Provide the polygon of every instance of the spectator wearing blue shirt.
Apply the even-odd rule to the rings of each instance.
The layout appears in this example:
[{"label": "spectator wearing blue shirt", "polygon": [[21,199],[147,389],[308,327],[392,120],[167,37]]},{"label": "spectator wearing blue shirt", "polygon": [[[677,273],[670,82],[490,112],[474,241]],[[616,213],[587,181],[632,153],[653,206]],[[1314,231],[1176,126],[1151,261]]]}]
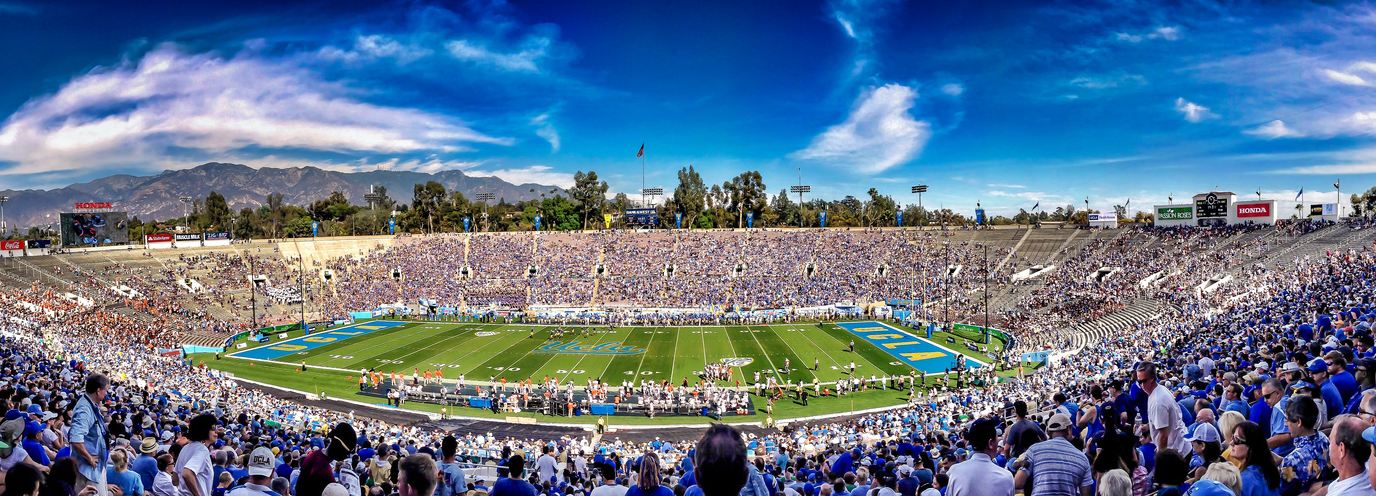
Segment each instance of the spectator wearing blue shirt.
[{"label": "spectator wearing blue shirt", "polygon": [[523,479],[525,468],[525,461],[522,455],[512,455],[507,461],[507,476],[498,479],[493,485],[490,496],[536,496],[537,492],[535,487]]},{"label": "spectator wearing blue shirt", "polygon": [[624,496],[673,496],[675,492],[661,484],[660,462],[657,455],[652,451],[647,451],[640,460],[638,478],[635,485],[631,486]]},{"label": "spectator wearing blue shirt", "polygon": [[[1331,419],[1337,415],[1345,405],[1337,388],[1330,379],[1328,365],[1322,358],[1315,358],[1309,362],[1307,368],[1310,377],[1319,389],[1320,397],[1322,399],[1320,420]],[[1318,428],[1322,429],[1322,424]]]},{"label": "spectator wearing blue shirt", "polygon": [[25,423],[24,434],[22,442],[22,446],[31,460],[38,464],[45,466],[51,465],[50,450],[43,445],[38,439],[43,430],[43,424],[31,420]]},{"label": "spectator wearing blue shirt", "polygon": [[72,455],[77,464],[78,478],[75,487],[84,487],[103,478],[109,455],[109,445],[105,428],[106,421],[100,411],[99,404],[104,402],[110,386],[109,378],[99,373],[92,373],[87,376],[84,386],[85,394],[78,397],[71,413],[72,419],[67,439],[72,447]]},{"label": "spectator wearing blue shirt", "polygon": [[1242,399],[1242,390],[1241,386],[1235,383],[1230,383],[1224,389],[1224,393],[1221,410],[1225,412],[1230,411],[1234,411],[1244,416],[1244,418],[1248,416],[1250,407],[1246,401]]},{"label": "spectator wearing blue shirt", "polygon": [[1334,351],[1325,356],[1328,367],[1329,382],[1333,384],[1340,396],[1341,404],[1344,405],[1360,392],[1360,388],[1356,379],[1351,373],[1346,370],[1347,361],[1340,351]]},{"label": "spectator wearing blue shirt", "polygon": [[138,448],[138,457],[131,463],[131,469],[139,475],[144,488],[151,490],[155,479],[158,472],[156,459],[155,455],[157,451],[157,441],[151,437],[146,437],[142,441]]}]

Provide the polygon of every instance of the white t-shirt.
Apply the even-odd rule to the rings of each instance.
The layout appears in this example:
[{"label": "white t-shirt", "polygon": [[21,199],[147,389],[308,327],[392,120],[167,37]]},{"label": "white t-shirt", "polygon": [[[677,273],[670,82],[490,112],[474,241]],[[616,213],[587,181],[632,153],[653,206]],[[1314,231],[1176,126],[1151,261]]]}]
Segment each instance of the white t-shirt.
[{"label": "white t-shirt", "polygon": [[607,485],[603,484],[594,488],[590,494],[590,496],[624,496],[629,489],[627,486],[617,485]]},{"label": "white t-shirt", "polygon": [[[1167,427],[1168,432],[1166,449],[1173,449],[1180,453],[1192,453],[1192,449],[1189,443],[1185,440],[1186,430],[1180,408],[1166,387],[1158,385],[1148,397],[1148,413],[1152,434],[1152,439],[1156,440],[1156,431]],[[1164,448],[1157,446],[1158,451]]]},{"label": "white t-shirt", "polygon": [[28,459],[28,455],[25,449],[20,446],[16,446],[12,448],[12,453],[7,457],[0,460],[0,472],[8,472],[14,467]]},{"label": "white t-shirt", "polygon": [[543,454],[537,461],[537,469],[541,483],[549,481],[558,474],[557,461],[551,456],[547,454]]},{"label": "white t-shirt", "polygon": [[[214,488],[213,477],[214,473],[208,448],[202,442],[191,442],[184,446],[177,459],[173,476],[180,479],[183,469],[190,469],[196,476],[196,480],[199,487],[201,496],[210,496]],[[188,488],[179,486],[181,495],[192,496],[193,494]]]}]

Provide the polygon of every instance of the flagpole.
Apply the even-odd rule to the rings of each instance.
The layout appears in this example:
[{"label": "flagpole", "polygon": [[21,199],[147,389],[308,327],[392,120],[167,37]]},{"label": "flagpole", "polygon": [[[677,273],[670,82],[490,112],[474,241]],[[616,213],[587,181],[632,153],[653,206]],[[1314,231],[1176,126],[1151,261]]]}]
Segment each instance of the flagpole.
[{"label": "flagpole", "polygon": [[1337,192],[1337,201],[1336,199],[1337,206],[1336,210],[1338,220],[1342,219],[1342,201],[1340,185],[1340,178],[1334,182],[1335,189]]}]

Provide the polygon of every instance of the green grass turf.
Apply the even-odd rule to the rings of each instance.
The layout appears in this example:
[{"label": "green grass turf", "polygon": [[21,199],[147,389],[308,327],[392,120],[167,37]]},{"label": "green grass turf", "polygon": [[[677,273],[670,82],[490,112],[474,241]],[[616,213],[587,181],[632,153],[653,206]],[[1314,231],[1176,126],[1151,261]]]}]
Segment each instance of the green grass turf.
[{"label": "green grass turf", "polygon": [[[198,361],[247,379],[369,403],[386,404],[383,400],[357,394],[357,370],[368,368],[410,376],[414,369],[442,369],[446,378],[536,380],[551,377],[581,383],[593,377],[616,384],[626,380],[666,380],[695,382],[704,365],[734,357],[753,360],[738,369],[731,382],[751,383],[755,373],[796,382],[831,382],[848,377],[847,366],[853,360],[860,376],[908,374],[913,370],[870,343],[857,338],[855,354],[846,347],[854,335],[832,324],[801,323],[751,326],[572,328],[562,341],[578,341],[586,346],[616,342],[645,349],[644,353],[623,355],[562,354],[537,351],[549,342],[551,327],[457,322],[414,322],[282,357],[277,364],[227,358],[216,360],[209,354],[193,356]],[[816,398],[807,408],[786,399],[775,406],[776,419],[847,412],[901,403],[907,394],[894,391],[871,391],[838,398]],[[694,423],[697,419],[682,416],[654,420],[617,416],[617,423]],[[956,350],[966,351],[960,338],[954,346],[945,342],[945,333],[937,333],[932,340]],[[482,417],[506,417],[466,408],[449,412]],[[437,405],[411,403],[407,409],[438,412]],[[978,353],[966,353],[987,363],[990,358]],[[787,375],[781,373],[786,359],[791,369]],[[309,367],[307,373],[297,370],[303,361]],[[763,411],[764,401],[757,399],[755,404]],[[248,342],[245,350],[262,345]],[[942,380],[930,376],[928,385]],[[288,338],[302,335],[296,330]],[[231,348],[230,354],[243,349]]]}]

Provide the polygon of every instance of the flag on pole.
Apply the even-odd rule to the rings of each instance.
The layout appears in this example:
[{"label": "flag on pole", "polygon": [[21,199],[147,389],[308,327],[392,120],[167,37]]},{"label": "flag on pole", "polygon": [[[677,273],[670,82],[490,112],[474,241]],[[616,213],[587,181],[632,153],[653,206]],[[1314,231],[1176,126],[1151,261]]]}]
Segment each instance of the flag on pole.
[{"label": "flag on pole", "polygon": [[1333,184],[1335,188],[1336,189],[1340,189],[1340,179],[1336,181]]},{"label": "flag on pole", "polygon": [[644,145],[642,142],[642,144],[638,151],[636,155],[636,158],[642,158],[644,154]]},{"label": "flag on pole", "polygon": [[1035,211],[1038,209],[1039,205],[1039,201],[1037,201],[1032,208],[1033,211]]},{"label": "flag on pole", "polygon": [[1301,199],[1304,192],[1304,190],[1302,186],[1294,199],[1297,201]]}]

